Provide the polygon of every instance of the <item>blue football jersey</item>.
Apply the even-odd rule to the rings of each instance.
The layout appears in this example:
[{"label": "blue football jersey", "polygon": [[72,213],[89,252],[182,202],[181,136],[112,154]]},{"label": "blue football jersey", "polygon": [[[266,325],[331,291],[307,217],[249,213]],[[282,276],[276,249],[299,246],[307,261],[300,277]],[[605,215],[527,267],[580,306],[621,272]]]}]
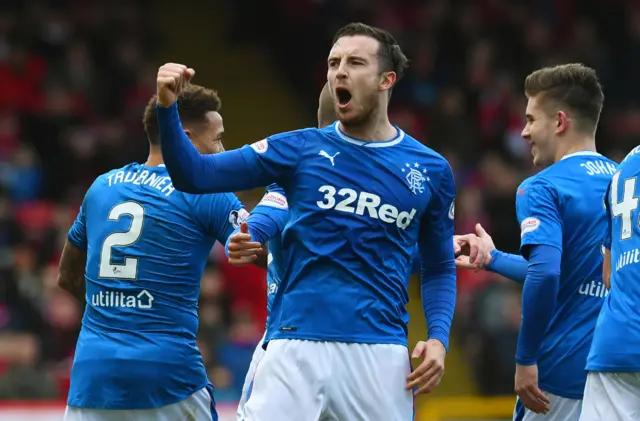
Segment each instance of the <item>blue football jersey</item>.
[{"label": "blue football jersey", "polygon": [[623,161],[611,181],[608,193],[605,197],[605,206],[610,226],[603,245],[610,250],[612,268],[610,293],[606,297],[595,329],[592,346],[587,361],[586,370],[610,372],[640,372],[640,282],[640,214],[638,209],[640,192],[640,186],[635,186],[640,172],[640,146],[632,150]]},{"label": "blue football jersey", "polygon": [[104,409],[139,409],[159,407],[181,401],[209,384],[201,355],[196,345],[200,283],[208,256],[215,241],[224,242],[247,212],[233,194],[190,195],[175,190],[164,166],[150,167],[135,163],[99,176],[86,194],[78,216],[68,235],[70,244],[87,251],[86,278],[86,307],[74,358],[68,402],[71,406]]},{"label": "blue football jersey", "polygon": [[[271,175],[284,188],[289,205],[289,219],[281,236],[282,278],[273,300],[266,339],[299,339],[367,343],[392,343],[406,345],[408,314],[405,308],[408,300],[407,290],[414,248],[420,236],[423,247],[443,247],[452,252],[453,219],[455,190],[452,171],[443,157],[398,129],[398,137],[386,142],[366,142],[346,136],[337,123],[322,129],[307,129],[276,135],[241,149],[244,159],[263,174]],[[430,335],[448,345],[448,328],[437,325],[451,322],[443,316],[430,327]]]},{"label": "blue football jersey", "polygon": [[516,201],[517,218],[521,226],[521,245],[523,249],[531,245],[546,245],[559,248],[562,252],[561,271],[556,310],[547,329],[538,360],[539,384],[541,389],[559,396],[575,399],[582,399],[586,378],[584,367],[597,317],[606,293],[602,280],[602,265],[601,242],[607,228],[607,220],[602,204],[602,199],[613,174],[616,170],[617,164],[595,152],[578,152],[566,156],[561,160],[523,182],[517,190]]}]

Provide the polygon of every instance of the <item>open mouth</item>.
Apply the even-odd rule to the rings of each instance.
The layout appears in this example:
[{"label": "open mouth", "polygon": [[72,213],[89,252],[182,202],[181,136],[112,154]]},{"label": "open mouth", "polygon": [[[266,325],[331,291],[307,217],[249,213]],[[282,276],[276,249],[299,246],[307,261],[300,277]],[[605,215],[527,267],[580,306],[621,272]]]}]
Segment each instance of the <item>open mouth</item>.
[{"label": "open mouth", "polygon": [[346,107],[350,102],[352,98],[351,94],[347,89],[343,88],[336,88],[336,97],[339,107],[342,108]]}]

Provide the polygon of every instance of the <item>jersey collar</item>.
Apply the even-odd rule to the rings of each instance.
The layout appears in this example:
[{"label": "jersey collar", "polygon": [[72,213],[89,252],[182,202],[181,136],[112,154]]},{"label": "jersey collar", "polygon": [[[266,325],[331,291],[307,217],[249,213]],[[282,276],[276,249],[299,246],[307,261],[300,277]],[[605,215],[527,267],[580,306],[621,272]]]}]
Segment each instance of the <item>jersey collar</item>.
[{"label": "jersey collar", "polygon": [[603,156],[599,153],[594,151],[579,151],[569,154],[565,155],[561,160],[577,156]]},{"label": "jersey collar", "polygon": [[373,142],[360,140],[352,137],[343,132],[340,127],[340,122],[336,121],[334,124],[334,128],[337,135],[343,140],[349,143],[354,144],[360,146],[371,148],[377,148],[388,147],[393,146],[401,142],[405,138],[405,133],[398,127],[394,125],[397,131],[397,135],[392,139],[388,141],[380,142]]}]

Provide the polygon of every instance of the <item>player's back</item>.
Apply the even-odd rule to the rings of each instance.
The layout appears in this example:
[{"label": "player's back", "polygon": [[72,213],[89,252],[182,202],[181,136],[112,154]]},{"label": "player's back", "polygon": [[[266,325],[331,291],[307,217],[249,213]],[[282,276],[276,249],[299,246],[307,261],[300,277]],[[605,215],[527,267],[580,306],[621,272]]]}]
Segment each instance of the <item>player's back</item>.
[{"label": "player's back", "polygon": [[[270,317],[268,338],[322,340],[345,342],[406,344],[406,325],[408,318],[405,307],[408,300],[407,283],[411,269],[411,260],[421,225],[432,224],[435,232],[441,226],[440,215],[451,222],[447,216],[453,200],[453,183],[450,169],[445,159],[398,129],[398,137],[386,142],[366,142],[348,137],[335,124],[323,129],[308,129],[283,135],[292,138],[286,140],[286,145],[298,145],[295,154],[299,163],[292,178],[277,181],[286,191],[289,207],[289,220],[282,235],[283,272]],[[443,209],[437,215],[429,219],[431,209]],[[447,229],[439,229],[438,235],[450,235]]]},{"label": "player's back", "polygon": [[[540,386],[543,390],[568,398],[581,399],[586,377],[584,367],[597,317],[606,293],[602,280],[602,265],[601,242],[607,226],[606,215],[603,208],[602,200],[610,180],[617,167],[616,163],[594,152],[580,152],[569,155],[521,184],[517,194],[527,195],[528,187],[533,184],[546,186],[557,209],[562,227],[561,239],[562,255],[560,282],[555,313],[548,327],[538,362]],[[529,218],[522,221],[523,234],[537,229],[540,221]]]},{"label": "player's back", "polygon": [[[86,279],[86,307],[72,371],[69,405],[105,409],[136,409],[157,407],[180,401],[206,386],[208,382],[200,353],[196,346],[198,323],[197,307],[200,283],[207,257],[216,238],[222,238],[230,232],[219,232],[213,213],[232,200],[226,195],[189,195],[175,190],[165,168],[132,164],[99,177],[86,194],[78,220],[70,232],[70,239],[79,234],[73,231],[81,217],[85,223],[87,254]],[[218,217],[226,220],[235,214],[226,213]],[[237,208],[236,203],[226,207]]]},{"label": "player's back", "polygon": [[611,289],[604,301],[587,363],[587,370],[610,372],[640,372],[640,282],[640,213],[639,206],[640,186],[636,186],[640,171],[640,146],[633,149],[620,165],[617,173],[613,176],[605,202],[610,225],[605,246],[610,247],[611,265]]}]

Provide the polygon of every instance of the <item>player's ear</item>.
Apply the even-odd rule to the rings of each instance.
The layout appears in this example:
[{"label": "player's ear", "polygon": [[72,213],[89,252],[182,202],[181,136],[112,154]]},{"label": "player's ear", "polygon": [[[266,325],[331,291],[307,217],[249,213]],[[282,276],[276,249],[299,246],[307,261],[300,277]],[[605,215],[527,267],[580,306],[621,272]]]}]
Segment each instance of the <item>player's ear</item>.
[{"label": "player's ear", "polygon": [[184,129],[184,132],[188,138],[192,139],[193,133],[190,129]]},{"label": "player's ear", "polygon": [[556,116],[556,133],[559,134],[564,133],[568,128],[569,117],[567,115],[564,111],[557,111]]},{"label": "player's ear", "polygon": [[380,92],[381,91],[386,91],[392,88],[396,82],[397,76],[395,72],[383,72],[381,75],[379,87]]}]

